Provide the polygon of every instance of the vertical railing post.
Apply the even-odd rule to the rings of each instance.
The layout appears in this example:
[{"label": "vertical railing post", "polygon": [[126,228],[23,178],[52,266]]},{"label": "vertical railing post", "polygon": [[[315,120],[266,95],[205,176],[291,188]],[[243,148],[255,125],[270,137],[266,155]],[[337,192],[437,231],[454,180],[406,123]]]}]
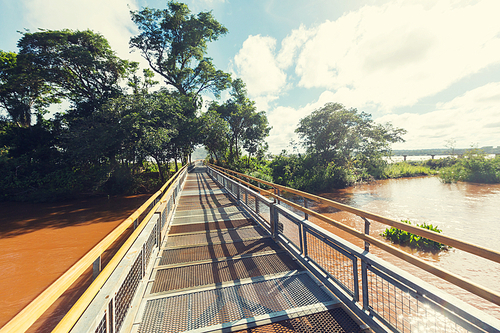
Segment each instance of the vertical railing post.
[{"label": "vertical railing post", "polygon": [[[362,217],[365,223],[364,233],[369,236],[370,224],[369,220],[364,217]],[[369,252],[370,243],[369,243],[366,241],[364,241],[364,247],[366,252]]]},{"label": "vertical railing post", "polygon": [[[308,208],[307,201],[307,200],[304,196],[303,199],[303,204],[304,208]],[[308,221],[308,214],[306,213],[304,213],[306,221],[307,219]]]},{"label": "vertical railing post", "polygon": [[158,211],[154,213],[157,214],[158,214],[158,219],[156,225],[157,235],[156,239],[157,245],[160,249],[161,243],[161,239],[162,221],[162,217],[164,213],[160,211],[159,213]]},{"label": "vertical railing post", "polygon": [[236,195],[238,202],[241,200],[240,190],[241,186],[241,183],[238,179],[238,183],[236,183]]},{"label": "vertical railing post", "polygon": [[358,270],[358,261],[357,257],[353,257],[353,270],[352,275],[353,273],[354,294],[354,299],[353,297],[354,302],[359,302],[359,289]]},{"label": "vertical railing post", "polygon": [[[363,310],[368,311],[369,309],[368,286],[368,264],[361,257],[361,262],[362,284],[362,288],[363,306]],[[370,228],[370,224],[369,220],[364,217],[361,218],[365,221],[364,226],[364,234],[369,235]],[[366,241],[364,241],[364,248],[367,253],[369,252],[370,243]]]},{"label": "vertical railing post", "polygon": [[101,256],[99,256],[93,263],[93,280],[95,280],[99,274],[101,270]]},{"label": "vertical railing post", "polygon": [[271,234],[273,239],[277,239],[278,234],[277,221],[277,210],[275,202],[270,205],[270,220]]},{"label": "vertical railing post", "polygon": [[361,263],[362,283],[362,290],[363,306],[363,310],[368,311],[369,309],[368,287],[368,275],[367,277],[368,264],[361,257]]},{"label": "vertical railing post", "polygon": [[107,320],[108,324],[108,328],[107,332],[114,333],[115,331],[115,316],[114,301],[114,297],[111,297],[108,307],[108,316]]},{"label": "vertical railing post", "polygon": [[302,229],[303,241],[302,239],[303,245],[303,254],[307,259],[308,253],[307,234],[307,228],[305,224],[301,223]]}]

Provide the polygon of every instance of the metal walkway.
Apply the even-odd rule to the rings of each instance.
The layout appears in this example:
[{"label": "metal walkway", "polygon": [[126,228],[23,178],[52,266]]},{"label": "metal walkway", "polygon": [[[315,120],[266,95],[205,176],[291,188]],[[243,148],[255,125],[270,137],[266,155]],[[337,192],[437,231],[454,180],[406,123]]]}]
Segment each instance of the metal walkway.
[{"label": "metal walkway", "polygon": [[205,168],[197,168],[188,175],[168,235],[163,242],[134,321],[132,332],[209,332],[213,331],[264,332],[360,332],[360,325],[345,312],[337,298],[333,295],[286,253],[226,191],[218,186],[205,172]]}]

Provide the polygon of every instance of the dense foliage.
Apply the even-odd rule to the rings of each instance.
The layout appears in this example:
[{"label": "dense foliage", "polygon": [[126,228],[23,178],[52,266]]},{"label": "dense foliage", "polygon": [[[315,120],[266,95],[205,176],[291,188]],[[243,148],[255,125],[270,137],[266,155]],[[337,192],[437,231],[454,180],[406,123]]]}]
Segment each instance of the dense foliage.
[{"label": "dense foliage", "polygon": [[207,42],[214,41],[229,31],[213,17],[211,12],[201,12],[196,16],[190,13],[188,6],[182,3],[174,2],[169,2],[164,10],[145,8],[140,11],[132,11],[132,19],[141,33],[130,40],[131,46],[140,50],[141,54],[148,62],[153,70],[164,78],[166,83],[174,87],[183,95],[191,95],[195,104],[201,92],[207,89],[217,96],[220,92],[228,87],[231,80],[229,74],[215,68],[210,57],[206,57]]},{"label": "dense foliage", "polygon": [[364,179],[383,178],[384,171],[387,164],[382,157],[391,155],[390,145],[395,142],[403,141],[402,136],[406,130],[395,128],[390,124],[381,125],[373,122],[370,115],[352,108],[348,109],[338,103],[328,103],[323,107],[313,112],[308,116],[301,119],[296,131],[302,139],[302,144],[306,149],[306,155],[289,155],[285,152],[275,158],[270,165],[273,178],[276,183],[304,190],[315,191],[320,191],[348,186]]},{"label": "dense foliage", "polygon": [[209,113],[218,118],[220,123],[224,123],[227,129],[216,133],[216,128],[209,129],[217,137],[215,142],[225,142],[225,145],[220,145],[216,152],[213,142],[207,141],[210,153],[217,159],[224,157],[222,163],[230,166],[234,166],[241,156],[241,148],[245,149],[249,155],[258,155],[261,159],[264,153],[267,149],[267,144],[264,143],[264,139],[268,136],[270,129],[265,111],[257,112],[254,102],[249,99],[244,84],[241,79],[237,79],[232,82],[231,98],[220,105],[214,101],[210,106]]},{"label": "dense foliage", "polygon": [[[428,239],[397,228],[392,227],[387,229],[380,235],[396,244],[404,245],[413,248],[420,250],[427,251],[437,251],[444,250],[448,249],[448,246],[438,242],[433,241]],[[443,231],[437,227],[430,224],[423,223],[425,224],[419,225],[418,224],[415,226],[425,229],[439,233]],[[410,220],[401,220],[405,223],[411,224]]]},{"label": "dense foliage", "polygon": [[476,149],[471,149],[464,154],[461,158],[459,158],[450,166],[442,168],[439,172],[440,179],[445,183],[450,183],[460,181],[483,183],[500,183],[500,155],[492,159],[487,159],[484,154],[484,153]]},{"label": "dense foliage", "polygon": [[[137,25],[140,34],[130,39],[131,48],[139,50],[151,67],[139,75],[139,64],[118,58],[103,35],[91,31],[45,30],[23,33],[18,43],[19,52],[0,52],[0,136],[0,200],[22,200],[41,201],[91,195],[152,191],[159,187],[178,165],[177,161],[186,164],[196,145],[204,144],[216,159],[228,159],[233,162],[240,157],[242,148],[255,156],[269,130],[265,113],[256,111],[254,103],[247,98],[244,83],[217,69],[206,54],[208,43],[227,33],[227,29],[214,19],[210,11],[193,15],[185,4],[170,1],[163,10],[145,8],[131,13],[132,19]],[[229,87],[233,88],[230,101],[215,102],[207,113],[201,113],[201,92],[211,92],[217,99],[221,91]],[[164,80],[166,87],[150,89],[159,82],[153,81],[155,72]],[[61,103],[63,111],[54,112],[54,104]],[[236,134],[235,118],[242,120]]]}]

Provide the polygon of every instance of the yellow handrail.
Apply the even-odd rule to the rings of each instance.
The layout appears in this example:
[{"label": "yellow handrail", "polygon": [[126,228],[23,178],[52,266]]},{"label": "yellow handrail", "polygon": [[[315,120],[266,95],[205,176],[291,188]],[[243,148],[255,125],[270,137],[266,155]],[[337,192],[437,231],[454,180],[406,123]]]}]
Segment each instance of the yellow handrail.
[{"label": "yellow handrail", "polygon": [[[476,255],[486,259],[500,263],[500,252],[473,244],[466,242],[425,229],[414,226],[359,209],[349,206],[324,198],[305,192],[269,182],[237,172],[209,164],[210,166],[218,169],[231,178],[241,181],[240,178],[232,176],[224,171],[227,171],[245,178],[253,180],[280,190],[295,194],[335,208],[344,211],[394,227],[453,247]],[[268,192],[272,196],[284,202],[283,198]],[[304,212],[304,207],[297,206],[296,208]]]},{"label": "yellow handrail", "polygon": [[[161,189],[153,195],[142,205],[85,255],[53,283],[48,287],[4,326],[0,329],[0,333],[15,333],[24,332],[54,303],[93,263],[96,259],[114,243],[155,200],[162,195]],[[108,272],[111,264],[118,255],[122,249],[137,232],[134,231],[124,245],[105,267],[91,286],[104,276],[104,271]],[[170,185],[187,166],[187,164],[172,177],[167,182],[162,188],[163,189]],[[148,215],[154,212],[153,208]],[[139,226],[136,230],[144,228]],[[145,226],[145,223],[140,224]]]}]

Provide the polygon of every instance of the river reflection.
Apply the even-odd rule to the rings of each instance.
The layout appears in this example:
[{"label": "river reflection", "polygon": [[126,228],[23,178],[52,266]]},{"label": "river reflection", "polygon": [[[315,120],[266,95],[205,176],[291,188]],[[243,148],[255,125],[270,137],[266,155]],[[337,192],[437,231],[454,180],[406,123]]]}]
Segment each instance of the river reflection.
[{"label": "river reflection", "polygon": [[[478,245],[500,251],[500,184],[474,184],[470,183],[442,184],[437,177],[418,177],[414,178],[393,179],[374,182],[318,195],[364,210],[397,220],[408,219],[414,224],[431,223],[443,230],[443,234]],[[406,247],[399,248],[445,269],[493,290],[500,291],[500,265],[456,249],[452,249],[436,254],[412,250]],[[438,287],[500,319],[500,308],[484,300],[443,281],[372,246],[370,252],[410,272],[420,278]],[[355,228],[359,231],[364,231],[364,220],[352,214],[321,206],[314,206],[314,209],[336,220]],[[363,243],[358,239],[323,222],[313,220],[318,225],[346,239],[359,247],[363,247]],[[387,226],[373,221],[370,227],[370,235],[383,239],[380,235]]]}]

